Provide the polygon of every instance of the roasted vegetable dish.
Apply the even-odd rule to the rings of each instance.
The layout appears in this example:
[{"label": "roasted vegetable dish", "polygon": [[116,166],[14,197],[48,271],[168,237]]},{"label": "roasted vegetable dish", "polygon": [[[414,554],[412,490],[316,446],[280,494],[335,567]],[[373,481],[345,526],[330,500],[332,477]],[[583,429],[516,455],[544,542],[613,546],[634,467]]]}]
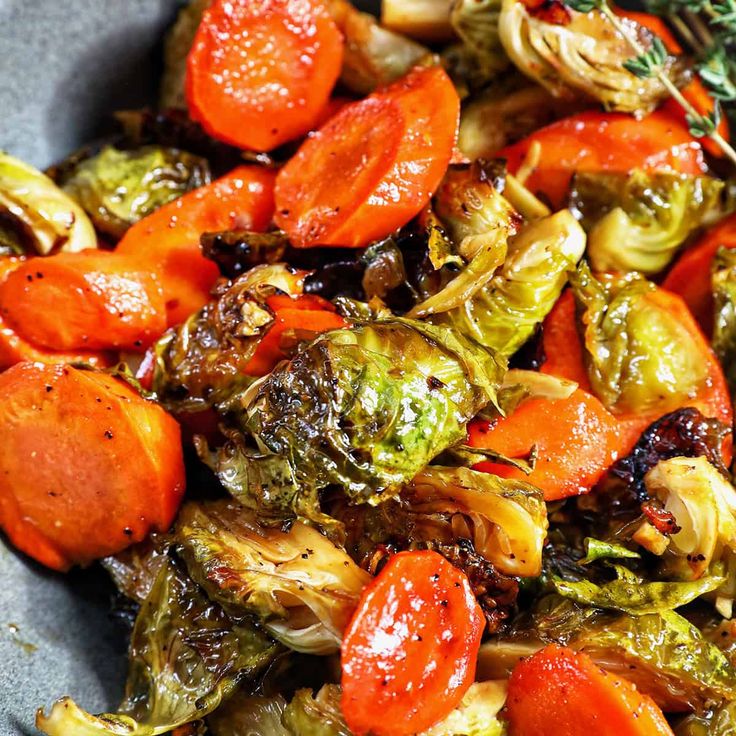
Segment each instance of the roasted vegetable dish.
[{"label": "roasted vegetable dish", "polygon": [[364,13],[345,0],[191,0],[168,34],[159,108],[118,112],[115,130],[42,172],[4,152],[0,159],[0,527],[10,545],[56,572],[102,564],[118,591],[112,603],[129,622],[128,678],[116,713],[92,714],[70,695],[39,707],[35,725],[47,736],[716,736],[736,734],[736,487],[732,476],[736,343],[736,154],[729,141],[728,113],[736,95],[736,6],[731,2],[649,2],[648,13],[624,10],[598,0],[384,0],[381,19]]}]

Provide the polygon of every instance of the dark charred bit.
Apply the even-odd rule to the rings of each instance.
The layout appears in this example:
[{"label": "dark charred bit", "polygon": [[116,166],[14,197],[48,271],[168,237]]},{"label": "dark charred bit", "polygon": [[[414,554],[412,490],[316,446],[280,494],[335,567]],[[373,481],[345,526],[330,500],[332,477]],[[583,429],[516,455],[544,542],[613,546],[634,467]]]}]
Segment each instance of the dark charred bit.
[{"label": "dark charred bit", "polygon": [[730,430],[720,420],[705,418],[696,408],[684,408],[666,415],[652,424],[644,431],[631,454],[617,461],[611,468],[609,472],[611,476],[624,482],[640,502],[646,501],[648,496],[644,483],[644,475],[661,461],[677,457],[704,457],[722,473],[728,475],[721,453],[722,442]]},{"label": "dark charred bit", "polygon": [[459,569],[467,576],[474,594],[485,616],[487,623],[487,633],[492,634],[497,633],[508,619],[516,612],[516,603],[519,592],[519,580],[499,572],[493,564],[476,552],[471,541],[466,539],[461,539],[456,544],[426,543],[420,547],[435,551],[442,555],[452,564]]},{"label": "dark charred bit", "polygon": [[546,355],[544,350],[543,337],[543,327],[540,323],[535,329],[534,335],[512,356],[509,362],[509,368],[538,371],[543,366],[546,361]]},{"label": "dark charred bit", "polygon": [[222,275],[229,279],[233,279],[258,265],[276,263],[282,260],[288,245],[288,239],[282,231],[259,233],[242,230],[227,231],[202,234],[200,241],[203,255],[217,265]]}]

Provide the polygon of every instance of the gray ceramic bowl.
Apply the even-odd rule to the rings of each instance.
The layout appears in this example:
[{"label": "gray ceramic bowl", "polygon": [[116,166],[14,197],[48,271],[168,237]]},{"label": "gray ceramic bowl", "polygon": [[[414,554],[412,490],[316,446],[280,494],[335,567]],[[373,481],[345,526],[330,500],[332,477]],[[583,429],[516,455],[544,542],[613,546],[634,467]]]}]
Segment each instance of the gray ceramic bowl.
[{"label": "gray ceramic bowl", "polygon": [[[181,2],[169,0],[0,0],[0,148],[43,168],[93,136],[105,115],[116,109],[139,106],[154,98],[158,77],[161,38]],[[50,574],[0,543],[0,736],[37,733],[32,725],[35,709],[62,695],[71,694],[85,707],[96,712],[113,709],[120,697],[125,667],[125,630],[109,616],[112,589],[104,574],[96,569],[64,576]],[[355,3],[368,9],[378,3],[365,0]]]}]

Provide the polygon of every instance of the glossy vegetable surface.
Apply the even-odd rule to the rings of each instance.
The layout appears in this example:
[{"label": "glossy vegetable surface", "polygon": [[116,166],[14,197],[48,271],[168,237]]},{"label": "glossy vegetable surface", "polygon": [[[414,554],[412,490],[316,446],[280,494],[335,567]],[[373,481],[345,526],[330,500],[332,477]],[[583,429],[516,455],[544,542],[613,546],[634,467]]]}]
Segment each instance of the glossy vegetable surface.
[{"label": "glossy vegetable surface", "polygon": [[21,363],[0,374],[0,419],[6,438],[0,456],[4,484],[0,497],[0,524],[16,546],[49,567],[62,570],[117,552],[146,537],[152,530],[165,531],[174,519],[184,488],[184,471],[178,425],[158,406],[141,398],[127,383],[108,375],[69,367]]},{"label": "glossy vegetable surface", "polygon": [[459,112],[459,100],[450,80],[440,67],[416,68],[402,79],[359,102],[348,105],[306,142],[279,173],[276,186],[276,224],[286,231],[295,247],[309,247],[319,245],[360,247],[389,234],[406,223],[422,209],[439,184],[449,163],[455,141]]},{"label": "glossy vegetable surface", "polygon": [[243,148],[264,152],[307,133],[316,122],[340,73],[343,49],[341,35],[322,0],[261,0],[257,2],[216,0],[204,13],[187,60],[186,95],[191,115],[213,136]]},{"label": "glossy vegetable surface", "polygon": [[465,577],[434,552],[413,552],[396,554],[364,593],[346,634],[342,650],[343,711],[350,729],[357,734],[375,733],[379,736],[404,736],[424,730],[443,718],[459,703],[473,680],[477,652],[483,627],[482,616]]}]

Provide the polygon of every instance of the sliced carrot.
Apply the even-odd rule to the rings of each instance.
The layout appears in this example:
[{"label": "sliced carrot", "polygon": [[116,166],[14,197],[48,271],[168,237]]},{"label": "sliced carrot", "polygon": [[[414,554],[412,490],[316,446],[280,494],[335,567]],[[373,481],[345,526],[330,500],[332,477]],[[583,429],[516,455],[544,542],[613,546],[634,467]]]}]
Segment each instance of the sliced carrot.
[{"label": "sliced carrot", "polygon": [[686,125],[666,112],[657,111],[639,121],[625,114],[586,112],[555,122],[500,152],[499,156],[507,159],[510,171],[516,173],[527,155],[531,143],[538,142],[541,146],[540,162],[526,182],[526,186],[549,201],[557,208],[564,206],[573,174],[577,171],[593,172],[598,171],[626,172],[638,167],[647,170],[671,169],[681,173],[702,174],[706,168],[701,144],[689,133]]},{"label": "sliced carrot", "polygon": [[347,725],[356,736],[409,736],[425,730],[448,715],[457,705],[473,681],[484,621],[482,613],[465,575],[434,551],[401,552],[391,558],[375,580],[366,587],[344,637],[342,648],[342,706]]},{"label": "sliced carrot", "polygon": [[[674,317],[692,335],[695,347],[707,367],[707,377],[697,394],[683,401],[682,407],[695,407],[707,417],[717,418],[729,427],[733,427],[733,412],[727,384],[719,362],[684,301],[678,296],[660,287],[646,297],[671,313]],[[544,353],[547,359],[541,370],[546,373],[578,382],[584,389],[590,387],[585,366],[583,343],[577,329],[573,296],[568,291],[559,301],[544,323],[543,338]],[[635,414],[616,414],[621,454],[628,454],[645,428],[672,408],[664,410],[653,409]],[[730,462],[732,450],[732,440],[730,434],[723,446],[725,459]]]},{"label": "sliced carrot", "polygon": [[[66,363],[86,363],[92,366],[101,367],[106,367],[114,364],[114,356],[102,352],[82,351],[77,351],[70,353],[45,350],[23,338],[5,322],[0,313],[0,371],[4,370],[17,363],[24,361],[53,364]],[[25,259],[13,257],[0,258],[0,282],[4,281],[7,275],[21,265]]]},{"label": "sliced carrot", "polygon": [[568,399],[550,400],[536,399],[525,402],[506,418],[500,419],[494,426],[483,420],[476,420],[469,426],[469,443],[472,447],[493,449],[511,458],[524,458],[536,447],[537,457],[533,472],[529,475],[511,466],[487,462],[477,465],[476,469],[501,476],[526,480],[542,489],[546,501],[553,501],[589,492],[618,457],[622,449],[618,421],[594,396],[578,389]]},{"label": "sliced carrot", "polygon": [[44,366],[34,363],[19,363],[0,375],[0,430],[6,438],[0,447],[0,473],[4,479],[0,491],[0,525],[15,546],[48,567],[61,570],[121,551],[129,545],[142,540],[153,530],[165,531],[173,520],[184,490],[184,471],[179,426],[161,407],[140,397],[129,385],[108,375],[64,366]]},{"label": "sliced carrot", "polygon": [[267,305],[275,313],[274,322],[261,339],[254,355],[245,368],[245,374],[255,376],[263,376],[271,372],[278,362],[286,358],[287,354],[282,346],[282,340],[288,331],[293,331],[299,339],[309,339],[320,333],[345,326],[345,320],[338,314],[331,303],[317,296],[304,295],[293,298],[286,295],[276,295],[266,300]]},{"label": "sliced carrot", "polygon": [[684,252],[668,274],[662,284],[666,289],[679,295],[686,303],[707,335],[712,333],[714,316],[711,277],[711,268],[714,257],[719,247],[736,248],[736,215],[731,215],[709,231],[691,248]]},{"label": "sliced carrot", "polygon": [[287,232],[296,247],[310,247],[318,245],[360,247],[387,235],[405,224],[423,208],[440,183],[452,156],[459,116],[459,99],[450,79],[440,67],[416,68],[401,80],[361,101],[346,106],[321,129],[306,141],[278,175],[276,186],[276,223]]},{"label": "sliced carrot", "polygon": [[620,676],[608,673],[597,666],[588,655],[555,645],[549,645],[516,666],[510,677],[506,711],[510,736],[620,736],[674,736],[662,712],[650,697],[639,692],[634,684]]},{"label": "sliced carrot", "polygon": [[[662,19],[650,14],[617,8],[616,13],[621,16],[632,20],[650,30],[663,41],[668,51],[673,54],[681,54],[683,50],[676,38]],[[712,114],[714,107],[713,99],[697,76],[681,90],[682,94],[695,108],[699,113],[707,115]],[[680,105],[674,99],[670,98],[664,104],[662,109],[687,126],[686,113]],[[703,138],[701,142],[704,148],[712,155],[718,157],[723,157],[724,153],[716,143],[708,138]],[[727,141],[730,137],[729,125],[727,118],[723,116],[719,125],[719,132]]]},{"label": "sliced carrot", "polygon": [[190,113],[213,137],[243,148],[266,151],[306,134],[314,125],[326,104],[341,70],[343,51],[342,35],[321,0],[215,0],[203,15],[187,63],[186,93]]},{"label": "sliced carrot", "polygon": [[133,226],[119,243],[116,252],[134,256],[159,274],[163,288],[169,326],[180,323],[209,300],[210,291],[219,274],[217,266],[202,255],[199,242],[202,233],[238,229],[262,231],[268,227],[273,214],[273,187],[276,174],[271,170],[255,166],[242,166],[210,184],[193,191],[161,208]]},{"label": "sliced carrot", "polygon": [[58,351],[127,349],[143,350],[166,330],[166,314],[162,290],[157,278],[137,262],[120,254],[96,250],[86,250],[76,253],[61,253],[47,257],[26,260],[11,272],[0,285],[0,313],[7,324],[22,338],[42,348]]}]

